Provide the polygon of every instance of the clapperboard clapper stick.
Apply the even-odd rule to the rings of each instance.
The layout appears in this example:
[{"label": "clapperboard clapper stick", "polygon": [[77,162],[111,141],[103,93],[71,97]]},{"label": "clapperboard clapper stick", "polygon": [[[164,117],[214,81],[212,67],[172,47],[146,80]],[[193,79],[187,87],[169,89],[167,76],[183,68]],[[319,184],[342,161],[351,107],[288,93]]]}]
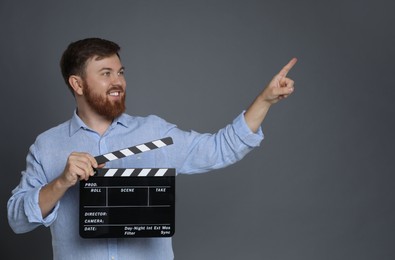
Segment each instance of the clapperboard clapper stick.
[{"label": "clapperboard clapper stick", "polygon": [[[138,237],[169,237],[174,235],[175,227],[175,168],[169,168],[102,168],[98,168],[95,175],[88,180],[80,182],[80,237],[85,238],[115,238]],[[99,164],[164,147],[174,143],[170,137],[161,139],[123,149],[95,157]]]},{"label": "clapperboard clapper stick", "polygon": [[116,151],[111,152],[103,155],[96,156],[95,158],[98,164],[101,164],[110,161],[120,159],[124,157],[129,156],[136,154],[145,152],[166,146],[173,144],[172,138],[171,137],[168,137],[161,139],[134,146]]}]

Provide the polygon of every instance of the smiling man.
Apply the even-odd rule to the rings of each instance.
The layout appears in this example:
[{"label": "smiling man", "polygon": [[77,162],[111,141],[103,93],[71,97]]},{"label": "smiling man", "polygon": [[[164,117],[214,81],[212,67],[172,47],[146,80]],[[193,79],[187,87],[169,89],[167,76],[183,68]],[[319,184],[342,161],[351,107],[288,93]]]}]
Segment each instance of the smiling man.
[{"label": "smiling man", "polygon": [[79,180],[87,180],[94,175],[94,168],[103,167],[96,162],[95,156],[137,144],[169,136],[174,140],[174,145],[139,155],[139,158],[129,157],[107,163],[107,166],[118,168],[135,168],[154,167],[175,168],[177,172],[189,174],[204,172],[228,166],[241,159],[262,141],[263,135],[260,126],[272,104],[292,94],[294,82],[286,76],[297,61],[293,58],[270,82],[256,98],[246,111],[242,111],[232,122],[214,134],[203,134],[192,131],[184,131],[156,116],[141,117],[124,114],[125,108],[126,82],[124,76],[124,70],[119,55],[120,47],[114,42],[97,38],[88,38],[70,44],[63,54],[61,61],[61,68],[64,79],[76,99],[76,108],[71,119],[39,135],[29,151],[20,183],[13,191],[8,203],[8,220],[15,233],[28,232],[41,225],[50,226],[54,259],[174,259],[171,238],[138,238],[84,239],[79,236],[79,192],[77,184]]},{"label": "smiling man", "polygon": [[102,134],[106,129],[106,125],[125,111],[126,82],[124,76],[124,68],[121,63],[120,58],[118,53],[121,48],[116,44],[111,42],[98,39],[88,39],[83,41],[79,41],[71,45],[65,52],[61,61],[61,66],[63,77],[76,99],[78,109],[77,113],[82,120],[86,120],[95,125],[97,119],[100,122],[105,121],[103,130],[98,132]]}]

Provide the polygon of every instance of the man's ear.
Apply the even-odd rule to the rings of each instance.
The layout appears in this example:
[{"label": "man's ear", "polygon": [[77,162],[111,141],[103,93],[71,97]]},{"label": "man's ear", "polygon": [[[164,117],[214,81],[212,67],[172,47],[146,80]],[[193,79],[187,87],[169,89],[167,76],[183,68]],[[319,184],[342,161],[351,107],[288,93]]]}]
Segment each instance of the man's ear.
[{"label": "man's ear", "polygon": [[71,87],[73,88],[75,95],[83,95],[83,93],[82,78],[80,76],[72,75],[71,75],[68,80]]}]

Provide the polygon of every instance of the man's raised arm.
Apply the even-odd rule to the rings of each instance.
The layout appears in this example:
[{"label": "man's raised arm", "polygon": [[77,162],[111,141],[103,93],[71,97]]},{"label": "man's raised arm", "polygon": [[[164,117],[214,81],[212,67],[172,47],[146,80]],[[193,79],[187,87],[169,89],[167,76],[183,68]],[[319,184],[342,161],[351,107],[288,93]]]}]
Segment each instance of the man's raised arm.
[{"label": "man's raised arm", "polygon": [[259,129],[271,105],[276,103],[280,100],[285,98],[292,94],[294,90],[294,81],[286,76],[288,73],[296,63],[298,59],[294,58],[289,61],[289,63],[284,66],[278,74],[274,76],[270,82],[264,89],[256,98],[250,106],[245,113],[245,119],[247,124],[252,131],[255,132]]}]

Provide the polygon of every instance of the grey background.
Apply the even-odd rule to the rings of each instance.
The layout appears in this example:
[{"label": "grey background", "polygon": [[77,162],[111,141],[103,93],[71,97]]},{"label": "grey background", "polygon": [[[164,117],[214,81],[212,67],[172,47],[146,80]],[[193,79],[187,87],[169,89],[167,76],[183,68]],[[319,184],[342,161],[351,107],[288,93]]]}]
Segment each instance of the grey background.
[{"label": "grey background", "polygon": [[263,126],[266,138],[261,146],[236,165],[206,174],[189,176],[181,175],[177,179],[176,233],[173,240],[176,259],[395,259],[395,217],[394,160],[395,134],[393,97],[395,93],[393,76],[395,55],[394,2],[389,0],[363,1],[340,0],[324,1],[301,0],[233,1],[11,1],[1,0],[0,6],[1,42],[1,109],[3,116],[1,131],[1,253],[9,259],[51,259],[50,230],[41,228],[27,234],[15,235],[8,226],[6,215],[6,203],[13,188],[18,184],[28,148],[39,133],[68,119],[74,108],[74,101],[62,80],[58,64],[62,52],[71,41],[92,36],[108,38],[119,43],[128,83],[127,112],[139,115],[156,114],[186,130],[192,129],[202,132],[213,132],[225,125],[245,109],[270,79],[291,57],[298,56],[299,62],[290,75],[296,82],[296,91],[292,97],[272,108]]}]

